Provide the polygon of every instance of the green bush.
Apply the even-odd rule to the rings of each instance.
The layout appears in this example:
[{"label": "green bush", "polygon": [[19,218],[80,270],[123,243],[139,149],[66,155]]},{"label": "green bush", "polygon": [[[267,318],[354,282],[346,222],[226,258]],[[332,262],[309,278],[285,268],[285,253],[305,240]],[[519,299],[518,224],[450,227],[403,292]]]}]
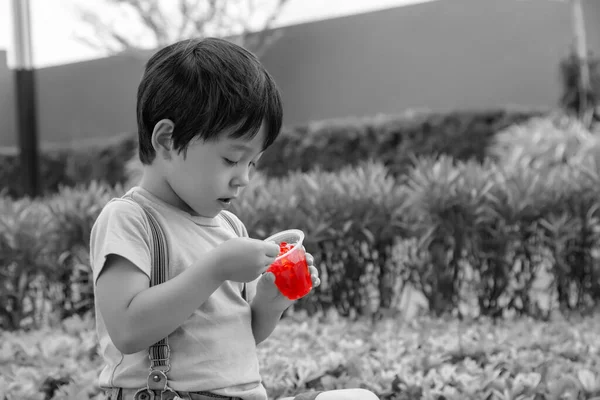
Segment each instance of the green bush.
[{"label": "green bush", "polygon": [[43,314],[43,310],[38,310],[39,300],[43,300],[45,296],[40,297],[41,287],[45,276],[51,281],[56,281],[52,276],[57,264],[57,249],[48,245],[57,240],[56,236],[48,234],[54,231],[54,222],[49,213],[42,205],[26,199],[16,202],[4,200],[0,204],[0,263],[2,272],[0,276],[0,315],[1,327],[7,329],[15,329],[20,327],[22,322],[35,316]]},{"label": "green bush", "polygon": [[[262,379],[271,400],[313,389],[322,390],[362,387],[373,391],[382,400],[479,400],[534,399],[543,400],[566,399],[597,399],[600,394],[599,318],[576,319],[571,321],[557,320],[550,323],[540,323],[526,319],[495,322],[485,319],[475,323],[456,320],[434,320],[423,318],[411,320],[385,320],[373,328],[361,321],[351,323],[333,313],[308,318],[302,315],[294,315],[281,321],[271,336],[257,348]],[[103,362],[98,356],[93,318],[68,318],[58,328],[29,332],[0,332],[0,399],[61,400],[103,399],[96,382]]]},{"label": "green bush", "polygon": [[33,201],[27,198],[13,200],[6,196],[0,203],[0,268],[4,271],[0,275],[0,328],[11,330],[26,326],[39,326],[48,322],[48,308],[60,313],[59,318],[86,311],[93,307],[88,256],[89,237],[93,222],[106,202],[120,191],[93,183],[85,188],[63,188],[59,194]]},{"label": "green bush", "polygon": [[291,170],[300,170],[305,172],[317,166],[326,171],[334,171],[349,165],[356,165],[368,159],[374,159],[382,162],[395,177],[404,173],[411,167],[411,156],[427,156],[445,154],[460,160],[476,159],[480,161],[484,159],[490,141],[498,131],[544,113],[538,110],[504,110],[440,112],[412,112],[395,116],[381,116],[360,119],[356,118],[315,122],[284,131],[281,136],[265,154],[261,160],[260,165],[269,176],[284,176]]},{"label": "green bush", "polygon": [[[507,127],[546,113],[538,110],[521,110],[499,109],[483,111],[427,112],[413,112],[400,115],[357,119],[327,120],[284,129],[279,139],[266,151],[259,164],[260,170],[267,176],[282,177],[293,171],[308,171],[316,167],[326,171],[334,171],[347,166],[355,166],[364,161],[371,160],[381,161],[394,176],[402,175],[411,167],[411,155],[424,156],[447,154],[459,160],[484,159],[487,148],[495,133]],[[141,168],[135,151],[136,139],[131,135],[125,135],[103,146],[86,147],[80,149],[43,152],[40,160],[43,193],[55,193],[60,185],[74,186],[95,180],[111,184],[126,184],[128,176]],[[0,187],[6,188],[9,196],[18,197],[23,195],[18,158],[13,155],[0,156]]]},{"label": "green bush", "polygon": [[[74,147],[73,149],[61,149],[41,150],[39,160],[41,193],[46,194],[56,193],[61,186],[75,186],[95,181],[104,182],[111,186],[124,183],[127,178],[125,165],[127,161],[135,152],[137,144],[130,134],[108,141],[107,143]],[[16,151],[0,153],[0,185],[4,194],[15,198],[23,197],[25,193],[21,172],[19,155]]]},{"label": "green bush", "polygon": [[[458,311],[497,317],[510,312],[545,317],[553,307],[539,299],[539,292],[544,292],[563,309],[585,310],[594,307],[600,298],[600,270],[598,262],[600,243],[600,170],[594,158],[583,158],[581,162],[537,169],[521,163],[506,166],[490,163],[460,162],[444,157],[416,159],[405,183],[396,181],[381,164],[367,163],[335,172],[294,173],[286,178],[256,177],[234,208],[253,237],[264,238],[279,230],[297,228],[307,232],[306,247],[313,254],[324,283],[311,295],[299,301],[294,307],[312,312],[336,308],[343,316],[370,315],[374,318],[398,307],[402,291],[408,282],[425,294],[431,311],[440,314]],[[91,226],[104,203],[124,190],[94,184],[86,187],[62,190],[59,194],[35,201],[3,199],[0,220],[0,241],[6,273],[0,277],[4,295],[2,327],[8,329],[35,325],[45,313],[48,302],[63,317],[91,309],[93,303],[87,249]],[[545,277],[546,288],[538,289],[539,280]]]},{"label": "green bush", "polygon": [[552,276],[542,290],[557,296],[560,307],[564,309],[583,309],[595,306],[600,298],[600,269],[597,251],[600,247],[599,199],[600,195],[600,169],[593,159],[583,163],[536,170],[524,165],[499,166],[494,164],[458,163],[449,158],[443,157],[437,160],[421,159],[409,175],[410,209],[417,221],[413,226],[420,243],[407,245],[413,280],[428,298],[433,309],[439,312],[453,310],[463,299],[462,293],[474,293],[477,299],[477,310],[480,314],[495,316],[509,310],[538,316],[542,311],[531,290],[542,273]]},{"label": "green bush", "polygon": [[576,118],[560,114],[544,117],[533,118],[525,123],[514,125],[496,134],[488,150],[488,157],[496,163],[507,166],[514,165],[520,165],[537,169],[581,162],[583,160],[600,154],[600,139],[598,133],[600,133],[600,126],[594,126],[595,130],[590,131]]}]

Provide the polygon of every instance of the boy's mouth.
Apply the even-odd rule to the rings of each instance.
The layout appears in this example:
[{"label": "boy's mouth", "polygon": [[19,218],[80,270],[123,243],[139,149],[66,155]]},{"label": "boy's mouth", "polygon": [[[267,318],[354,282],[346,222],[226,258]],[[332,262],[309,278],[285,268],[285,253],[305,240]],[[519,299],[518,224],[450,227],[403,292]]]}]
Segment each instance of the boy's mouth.
[{"label": "boy's mouth", "polygon": [[229,205],[231,202],[232,198],[219,198],[218,200],[222,203],[226,205]]}]

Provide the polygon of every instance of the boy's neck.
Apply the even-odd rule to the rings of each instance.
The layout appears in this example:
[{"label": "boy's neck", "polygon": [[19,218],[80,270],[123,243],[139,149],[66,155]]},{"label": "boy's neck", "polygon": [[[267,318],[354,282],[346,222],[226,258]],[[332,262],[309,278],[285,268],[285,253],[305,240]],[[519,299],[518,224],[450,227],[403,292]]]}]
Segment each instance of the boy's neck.
[{"label": "boy's neck", "polygon": [[181,200],[173,190],[167,181],[156,169],[151,166],[145,165],[142,177],[139,183],[139,186],[166,203],[174,207],[191,214],[192,216],[196,214],[190,207]]}]

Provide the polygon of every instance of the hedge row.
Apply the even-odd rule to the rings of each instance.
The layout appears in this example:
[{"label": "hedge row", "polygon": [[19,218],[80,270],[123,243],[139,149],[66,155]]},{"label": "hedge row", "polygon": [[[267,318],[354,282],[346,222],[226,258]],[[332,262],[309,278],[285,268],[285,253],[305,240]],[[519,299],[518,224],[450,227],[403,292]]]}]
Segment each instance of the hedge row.
[{"label": "hedge row", "polygon": [[[60,186],[67,186],[71,187],[94,180],[106,183],[112,186],[126,181],[126,163],[135,152],[137,144],[131,135],[124,135],[103,144],[86,145],[72,149],[53,149],[39,151],[39,161],[41,193],[50,194],[58,192]],[[21,173],[21,161],[19,155],[16,151],[0,152],[0,192],[13,198],[19,198],[24,196],[25,190]]]},{"label": "hedge row", "polygon": [[[381,164],[368,163],[333,173],[318,171],[292,174],[284,178],[257,177],[233,209],[246,224],[252,237],[263,238],[279,230],[295,227],[307,232],[306,248],[315,256],[324,283],[313,295],[301,300],[296,306],[311,312],[335,307],[342,315],[361,314],[374,315],[397,308],[403,289],[408,282],[423,292],[429,302],[430,310],[439,314],[467,309],[470,313],[499,316],[508,311],[540,317],[547,314],[552,306],[535,294],[540,276],[547,276],[542,292],[551,294],[551,300],[564,309],[584,310],[594,306],[600,298],[600,169],[594,157],[580,162],[539,169],[518,163],[508,166],[472,162],[462,163],[445,156],[437,159],[420,158],[408,175],[407,183],[398,183]],[[41,321],[50,307],[61,312],[60,318],[90,310],[93,302],[87,249],[91,227],[103,204],[124,190],[93,184],[87,187],[62,189],[60,193],[36,201],[3,199],[0,203],[0,265],[4,272],[0,277],[0,303],[1,325],[6,330]]]},{"label": "hedge row", "polygon": [[496,133],[516,124],[521,124],[532,118],[547,114],[539,110],[497,109],[498,110],[442,112],[410,112],[397,116],[381,116],[317,122],[298,127],[285,133],[261,159],[261,163],[269,176],[284,176],[290,171],[299,170],[307,172],[317,165],[326,171],[335,171],[343,167],[357,165],[366,160],[375,160],[382,163],[395,177],[405,173],[411,168],[413,156],[428,156],[447,155],[459,161],[476,160],[481,161],[486,157],[488,148]]},{"label": "hedge row", "polygon": [[[288,172],[297,170],[306,171],[318,166],[327,171],[333,171],[348,165],[355,165],[369,159],[380,160],[395,175],[403,173],[410,167],[410,155],[424,155],[447,154],[459,160],[483,159],[490,142],[496,133],[505,128],[543,114],[540,110],[499,110],[484,111],[461,111],[445,113],[433,112],[413,112],[395,116],[383,116],[359,119],[328,120],[284,129],[280,137],[262,158],[259,167],[267,176],[285,176]],[[127,175],[126,166],[129,159],[135,158],[136,138],[132,135],[127,135],[114,142],[101,146],[88,147],[77,150],[66,150],[43,152],[40,161],[43,193],[55,193],[60,185],[72,186],[95,180],[110,184],[125,183]],[[19,158],[14,154],[0,155],[0,184],[11,197],[21,197],[24,192],[20,175]]]}]

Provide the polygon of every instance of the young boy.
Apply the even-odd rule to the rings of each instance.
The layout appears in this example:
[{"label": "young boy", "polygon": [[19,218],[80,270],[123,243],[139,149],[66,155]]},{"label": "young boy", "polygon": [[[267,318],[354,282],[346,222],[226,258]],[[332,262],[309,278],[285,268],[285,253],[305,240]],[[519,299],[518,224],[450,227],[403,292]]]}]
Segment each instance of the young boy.
[{"label": "young boy", "polygon": [[[271,334],[285,309],[292,304],[274,286],[274,274],[264,272],[280,251],[276,244],[249,238],[243,223],[227,210],[249,181],[258,160],[279,134],[282,122],[282,106],[279,92],[272,78],[254,56],[242,48],[224,40],[210,39],[180,41],[157,52],[148,62],[138,90],[137,109],[139,140],[139,157],[143,165],[141,182],[121,198],[114,199],[104,207],[92,229],[90,254],[94,280],[97,332],[105,365],[99,377],[100,386],[107,389],[110,399],[185,399],[208,400],[217,398],[255,400],[267,400],[267,394],[260,377],[256,346]],[[148,217],[141,206],[145,207],[156,219],[166,236],[170,278],[161,284],[150,286],[153,244]],[[360,388],[334,391],[305,393],[295,396],[296,400],[370,400],[378,398],[371,392]],[[161,357],[169,359],[165,368],[150,371],[149,347],[168,336],[168,350]],[[312,255],[306,254],[314,287],[320,284]]]}]

